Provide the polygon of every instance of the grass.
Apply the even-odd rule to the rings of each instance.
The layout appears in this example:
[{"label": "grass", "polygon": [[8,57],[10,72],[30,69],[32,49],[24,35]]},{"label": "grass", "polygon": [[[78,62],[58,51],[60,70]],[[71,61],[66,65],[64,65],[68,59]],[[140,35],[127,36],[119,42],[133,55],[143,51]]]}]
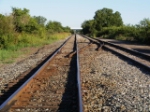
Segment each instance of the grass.
[{"label": "grass", "polygon": [[12,63],[14,58],[16,58],[22,54],[24,52],[19,51],[21,50],[14,51],[10,50],[7,50],[3,49],[5,50],[0,50],[0,63]]},{"label": "grass", "polygon": [[44,45],[50,44],[59,40],[64,39],[70,35],[69,33],[58,33],[56,34],[49,34],[48,36],[44,36],[42,37],[38,35],[21,34],[16,34],[15,36],[15,40],[16,38],[15,42],[13,41],[12,40],[5,45],[5,48],[2,49],[1,47],[0,52],[0,64],[5,63],[10,63],[14,62],[13,60],[18,57],[22,55],[27,53],[27,50],[26,52],[22,49],[26,48],[30,48],[29,49],[32,47],[33,49],[33,47],[37,48],[37,47],[39,48]]}]

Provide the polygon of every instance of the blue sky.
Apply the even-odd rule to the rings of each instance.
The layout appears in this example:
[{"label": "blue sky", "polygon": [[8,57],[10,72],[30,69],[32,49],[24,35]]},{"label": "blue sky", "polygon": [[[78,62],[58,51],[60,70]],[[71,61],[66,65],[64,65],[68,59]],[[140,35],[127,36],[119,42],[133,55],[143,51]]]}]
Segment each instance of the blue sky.
[{"label": "blue sky", "polygon": [[86,20],[92,19],[95,13],[98,9],[100,9],[104,8],[104,7],[113,9],[113,11],[119,11],[123,20],[124,24],[137,24],[142,20],[145,18],[150,18],[150,8],[149,3],[150,5],[150,0],[143,0],[145,1],[139,0],[0,0],[0,13],[4,14],[8,14],[11,13],[11,7],[24,8],[26,8],[30,10],[30,15],[33,16],[39,16],[39,15],[44,17],[48,19],[46,20],[53,20],[61,22],[63,26],[68,26],[74,28],[79,28],[85,19]]}]

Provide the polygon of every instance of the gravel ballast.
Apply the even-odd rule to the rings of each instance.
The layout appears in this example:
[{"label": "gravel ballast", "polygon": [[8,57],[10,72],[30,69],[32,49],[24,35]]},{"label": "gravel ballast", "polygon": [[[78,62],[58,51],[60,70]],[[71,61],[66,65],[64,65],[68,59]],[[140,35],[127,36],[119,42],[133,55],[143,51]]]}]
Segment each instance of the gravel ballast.
[{"label": "gravel ballast", "polygon": [[[126,60],[123,60],[118,56],[107,51],[102,50],[100,51],[96,51],[97,46],[95,45],[91,45],[90,47],[85,50],[84,54],[80,55],[80,61],[81,65],[80,66],[82,82],[82,89],[83,95],[84,111],[87,112],[142,112],[146,112],[150,111],[150,100],[149,96],[150,84],[150,79],[149,72],[141,69],[131,64],[133,63]],[[79,42],[85,42],[85,39],[80,38]],[[79,47],[82,48],[83,44],[79,43]]]},{"label": "gravel ballast", "polygon": [[3,91],[2,91],[6,86],[8,83],[16,79],[18,79],[16,78],[27,71],[28,71],[32,70],[35,67],[41,62],[48,56],[58,48],[64,41],[65,40],[60,40],[62,41],[59,41],[49,45],[45,45],[45,46],[41,48],[36,51],[35,52],[35,53],[30,55],[24,59],[20,60],[22,61],[12,63],[12,64],[5,65],[5,66],[0,68],[0,95],[3,94]]}]

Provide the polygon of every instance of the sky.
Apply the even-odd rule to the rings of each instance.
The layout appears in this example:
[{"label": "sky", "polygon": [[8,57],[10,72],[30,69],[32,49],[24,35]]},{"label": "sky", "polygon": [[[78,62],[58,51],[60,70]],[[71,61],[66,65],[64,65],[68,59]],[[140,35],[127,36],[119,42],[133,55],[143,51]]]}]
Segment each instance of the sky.
[{"label": "sky", "polygon": [[59,21],[64,26],[68,26],[72,28],[80,28],[82,23],[86,20],[94,19],[93,18],[94,16],[96,11],[103,8],[109,8],[113,10],[115,13],[115,11],[119,11],[121,14],[122,19],[125,25],[126,24],[133,24],[133,25],[137,24],[142,20],[145,18],[150,18],[150,0],[103,0],[0,0],[0,13],[3,14],[10,14],[12,11],[12,7],[23,8],[21,9],[26,8],[30,10],[30,15],[33,16],[42,16],[46,18],[49,22],[49,20],[54,21]]}]

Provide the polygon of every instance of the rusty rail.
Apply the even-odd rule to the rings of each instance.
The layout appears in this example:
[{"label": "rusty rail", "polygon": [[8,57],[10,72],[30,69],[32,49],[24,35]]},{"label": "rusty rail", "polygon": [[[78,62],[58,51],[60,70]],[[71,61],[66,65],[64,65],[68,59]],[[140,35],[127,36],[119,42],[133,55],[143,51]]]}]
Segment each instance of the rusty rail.
[{"label": "rusty rail", "polygon": [[13,100],[15,100],[16,97],[20,94],[23,89],[36,75],[43,70],[43,68],[47,65],[49,61],[51,61],[56,54],[60,52],[60,51],[67,42],[71,37],[71,36],[66,39],[66,40],[54,53],[40,68],[28,79],[26,80],[24,84],[19,87],[13,94],[12,92],[12,95],[0,105],[0,112],[5,112],[5,111],[9,106],[10,105],[12,104]]},{"label": "rusty rail", "polygon": [[[71,36],[54,52],[54,53],[39,69],[28,79],[19,87],[18,88],[15,92],[11,94],[12,95],[8,97],[0,106],[0,112],[4,112],[10,108],[13,103],[14,102],[15,102],[17,98],[22,92],[25,86],[26,87],[36,75],[43,71],[43,70],[47,65],[53,58],[56,54],[60,52],[63,47],[71,37]],[[74,43],[75,47],[76,51],[75,49],[77,64],[76,62],[77,70],[77,81],[78,97],[78,110],[79,112],[83,112],[83,108],[82,95],[81,85],[80,80],[81,82],[80,76],[80,72],[79,57],[79,52],[77,42],[77,36],[75,33],[75,39]]]}]

